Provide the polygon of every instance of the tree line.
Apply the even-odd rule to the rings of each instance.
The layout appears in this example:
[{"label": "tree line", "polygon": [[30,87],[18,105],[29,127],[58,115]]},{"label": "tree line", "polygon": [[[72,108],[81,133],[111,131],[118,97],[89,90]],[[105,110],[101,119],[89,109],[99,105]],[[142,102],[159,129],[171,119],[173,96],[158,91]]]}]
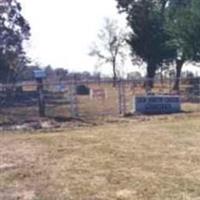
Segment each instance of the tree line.
[{"label": "tree line", "polygon": [[[200,42],[199,38],[200,32],[200,0],[116,0],[119,13],[125,13],[127,24],[129,31],[119,27],[113,22],[106,20],[104,29],[102,29],[98,36],[103,46],[94,44],[91,50],[90,55],[99,57],[100,64],[111,63],[113,68],[113,82],[116,83],[118,74],[117,69],[118,65],[122,65],[127,55],[127,45],[131,50],[131,56],[134,63],[136,58],[146,64],[146,77],[145,86],[148,91],[153,87],[153,80],[158,69],[163,69],[167,66],[171,65],[175,65],[176,71],[176,78],[173,89],[179,91],[179,82],[183,65],[187,62],[199,62],[200,58]],[[5,0],[0,2],[0,78],[1,82],[12,82],[16,81],[19,75],[24,74],[25,69],[27,68],[28,60],[24,50],[24,42],[30,38],[30,26],[26,19],[22,16],[21,12],[22,8],[20,4],[17,0]],[[63,72],[63,76],[67,73]]]},{"label": "tree line", "polygon": [[0,78],[1,82],[11,82],[15,81],[17,77],[24,69],[28,61],[24,49],[24,41],[28,40],[30,36],[30,27],[26,19],[22,16],[21,12],[22,8],[19,2],[15,0],[4,0],[0,2]]},{"label": "tree line", "polygon": [[[179,91],[181,72],[184,63],[189,62],[199,62],[200,58],[200,41],[199,37],[200,33],[200,0],[116,0],[119,13],[126,13],[127,28],[131,31],[123,30],[117,26],[115,21],[105,20],[105,24],[104,26],[98,35],[98,40],[93,47],[90,55],[96,56],[104,63],[111,63],[113,68],[113,85],[115,85],[116,77],[116,69],[117,65],[116,62],[124,59],[124,49],[125,43],[131,48],[131,56],[134,64],[138,60],[146,64],[146,77],[145,86],[147,91],[152,89],[154,81],[153,82],[157,70],[162,70],[171,65],[175,65],[176,73],[173,89]],[[119,62],[119,68],[122,62]]]},{"label": "tree line", "polygon": [[147,89],[151,89],[153,86],[153,80],[156,70],[167,64],[176,64],[176,78],[173,89],[179,91],[179,82],[183,65],[186,62],[198,62],[200,59],[200,41],[199,37],[200,33],[200,0],[116,0],[119,12],[125,12],[127,15],[127,21],[129,26],[132,30],[127,41],[131,48],[132,55],[136,55],[144,61],[147,65],[147,78],[146,85]]}]

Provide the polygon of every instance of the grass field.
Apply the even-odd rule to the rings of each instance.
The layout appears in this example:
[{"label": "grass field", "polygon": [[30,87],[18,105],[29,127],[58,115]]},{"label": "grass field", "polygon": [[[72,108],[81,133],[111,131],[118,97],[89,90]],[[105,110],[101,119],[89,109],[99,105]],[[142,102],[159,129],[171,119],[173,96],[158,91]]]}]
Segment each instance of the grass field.
[{"label": "grass field", "polygon": [[49,133],[37,133],[33,134],[25,133],[0,133],[0,200],[135,200],[169,200],[173,199],[180,200],[200,200],[200,114],[181,114],[179,115],[148,117],[126,118],[111,118],[101,125],[61,130]]}]

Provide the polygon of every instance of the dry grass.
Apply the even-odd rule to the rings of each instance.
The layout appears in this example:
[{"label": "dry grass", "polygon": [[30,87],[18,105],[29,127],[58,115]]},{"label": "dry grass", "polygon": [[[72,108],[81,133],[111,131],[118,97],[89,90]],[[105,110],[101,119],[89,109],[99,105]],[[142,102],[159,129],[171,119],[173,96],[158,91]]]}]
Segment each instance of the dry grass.
[{"label": "dry grass", "polygon": [[0,199],[3,200],[111,200],[163,200],[176,199],[181,200],[200,199],[200,150],[199,146],[200,142],[200,117],[197,113],[196,115],[181,115],[150,117],[139,117],[136,119],[109,119],[110,123],[106,123],[100,126],[71,130],[65,130],[61,133],[41,134],[19,134],[5,133],[0,135]]}]

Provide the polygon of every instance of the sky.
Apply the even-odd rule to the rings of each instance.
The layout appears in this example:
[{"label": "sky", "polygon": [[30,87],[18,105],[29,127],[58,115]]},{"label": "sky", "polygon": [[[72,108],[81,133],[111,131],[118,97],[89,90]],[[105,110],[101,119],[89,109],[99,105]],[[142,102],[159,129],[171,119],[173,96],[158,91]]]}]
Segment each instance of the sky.
[{"label": "sky", "polygon": [[[49,64],[54,68],[62,67],[70,70],[71,71],[87,71],[94,72],[96,69],[95,65],[97,60],[88,55],[90,47],[95,40],[98,32],[102,28],[103,22],[105,17],[116,19],[125,24],[122,16],[118,14],[115,0],[75,0],[77,1],[69,0],[20,0],[22,7],[22,12],[24,16],[28,21],[31,27],[31,37],[26,49],[28,54],[32,59],[33,61],[45,66]],[[106,65],[106,68],[101,70],[107,73],[111,73],[111,68]]]},{"label": "sky", "polygon": [[[105,66],[99,69],[95,68],[96,60],[88,55],[90,47],[97,37],[98,31],[102,28],[105,16],[106,17],[119,20],[120,25],[125,25],[125,21],[124,17],[118,14],[115,0],[61,0],[19,0],[22,5],[22,12],[24,16],[28,21],[31,27],[31,37],[26,46],[27,55],[32,59],[33,63],[37,63],[41,66],[45,66],[50,65],[54,68],[58,68],[60,67],[68,69],[70,71],[87,71],[91,72],[100,71],[104,74],[111,74],[112,70],[111,66]],[[123,70],[128,72],[140,70],[145,73],[141,68],[133,67],[129,61],[123,69]],[[194,67],[194,72],[197,70]]]}]

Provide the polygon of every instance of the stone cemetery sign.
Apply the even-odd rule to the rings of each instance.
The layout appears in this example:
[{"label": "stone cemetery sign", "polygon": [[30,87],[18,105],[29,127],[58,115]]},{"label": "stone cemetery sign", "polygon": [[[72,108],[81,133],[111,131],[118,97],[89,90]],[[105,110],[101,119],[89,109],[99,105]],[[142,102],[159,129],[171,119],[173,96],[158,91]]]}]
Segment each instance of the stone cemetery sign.
[{"label": "stone cemetery sign", "polygon": [[177,113],[181,111],[181,105],[180,96],[161,95],[157,96],[149,95],[151,96],[139,96],[135,97],[134,102],[135,112],[146,114],[162,114]]}]

